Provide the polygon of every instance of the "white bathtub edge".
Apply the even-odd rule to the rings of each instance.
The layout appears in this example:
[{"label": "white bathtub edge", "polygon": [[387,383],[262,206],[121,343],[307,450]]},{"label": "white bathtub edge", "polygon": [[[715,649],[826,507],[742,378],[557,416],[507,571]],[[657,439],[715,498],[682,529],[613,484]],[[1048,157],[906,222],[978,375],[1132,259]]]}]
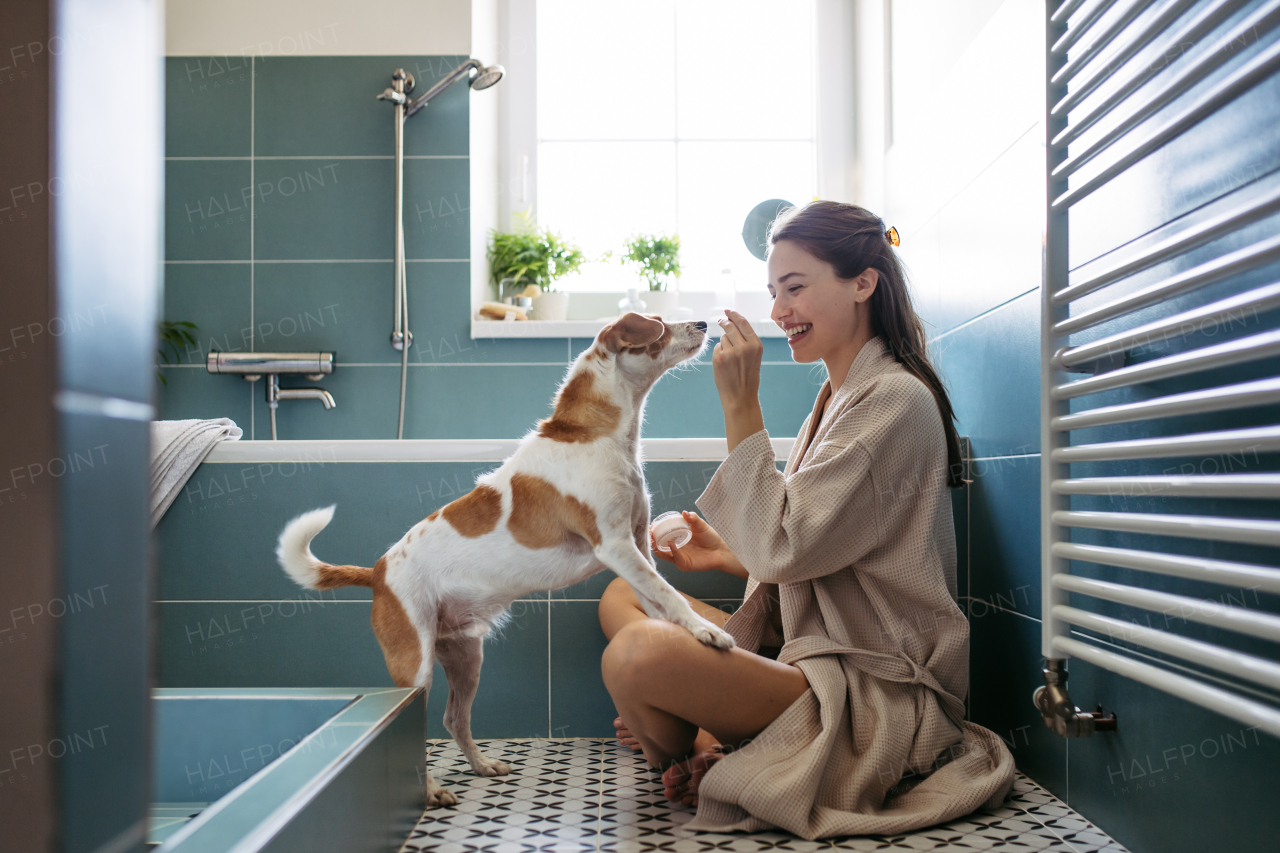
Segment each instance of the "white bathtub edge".
[{"label": "white bathtub edge", "polygon": [[[461,440],[349,440],[223,441],[216,445],[204,461],[208,463],[341,462],[502,462],[515,451],[519,440]],[[644,458],[648,461],[722,461],[727,454],[727,443],[723,438],[685,438],[681,439],[642,439]],[[771,438],[776,460],[786,460],[795,438]]]}]

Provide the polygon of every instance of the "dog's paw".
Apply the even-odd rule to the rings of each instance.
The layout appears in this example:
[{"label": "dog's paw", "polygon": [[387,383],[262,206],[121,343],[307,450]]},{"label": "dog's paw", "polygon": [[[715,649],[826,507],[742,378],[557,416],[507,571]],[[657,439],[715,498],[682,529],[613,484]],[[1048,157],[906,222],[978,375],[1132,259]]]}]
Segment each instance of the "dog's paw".
[{"label": "dog's paw", "polygon": [[428,791],[426,801],[427,809],[452,806],[457,805],[458,799],[452,791],[444,788],[436,788],[432,791]]},{"label": "dog's paw", "polygon": [[475,775],[487,777],[504,776],[509,775],[511,771],[510,766],[500,761],[482,757],[479,763],[472,768]]},{"label": "dog's paw", "polygon": [[735,647],[736,643],[731,635],[709,622],[699,620],[701,624],[690,625],[690,630],[694,637],[702,643],[723,650],[727,650]]}]

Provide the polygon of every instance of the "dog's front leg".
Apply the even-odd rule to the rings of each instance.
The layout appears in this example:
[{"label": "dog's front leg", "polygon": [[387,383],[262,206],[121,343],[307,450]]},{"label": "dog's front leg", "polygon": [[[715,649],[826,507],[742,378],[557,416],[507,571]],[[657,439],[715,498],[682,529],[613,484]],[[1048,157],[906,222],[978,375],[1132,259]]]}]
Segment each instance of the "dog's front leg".
[{"label": "dog's front leg", "polygon": [[713,623],[696,614],[685,599],[664,579],[642,554],[633,541],[624,535],[606,540],[594,550],[597,558],[629,584],[651,617],[663,619],[686,629],[702,643],[721,649],[733,648],[736,644],[731,636]]},{"label": "dog's front leg", "polygon": [[510,767],[505,763],[482,756],[472,736],[470,726],[470,712],[478,684],[483,655],[481,637],[454,636],[447,639],[437,640],[436,654],[445,671],[449,686],[449,694],[444,721],[445,725],[466,757],[475,775],[490,777],[510,774]]}]

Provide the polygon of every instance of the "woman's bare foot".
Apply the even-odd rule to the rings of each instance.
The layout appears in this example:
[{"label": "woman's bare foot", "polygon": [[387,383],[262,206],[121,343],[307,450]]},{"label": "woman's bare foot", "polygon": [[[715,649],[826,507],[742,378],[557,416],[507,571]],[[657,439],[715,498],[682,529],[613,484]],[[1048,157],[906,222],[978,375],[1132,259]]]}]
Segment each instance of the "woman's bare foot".
[{"label": "woman's bare foot", "polygon": [[700,731],[691,750],[690,757],[682,761],[676,762],[663,773],[664,796],[671,802],[679,802],[696,807],[698,803],[697,791],[701,781],[710,767],[722,758],[723,754],[716,749],[719,745],[716,740],[705,731]]},{"label": "woman's bare foot", "polygon": [[614,720],[614,726],[616,730],[619,743],[635,752],[640,752],[642,748],[636,738],[632,735],[619,716]]}]

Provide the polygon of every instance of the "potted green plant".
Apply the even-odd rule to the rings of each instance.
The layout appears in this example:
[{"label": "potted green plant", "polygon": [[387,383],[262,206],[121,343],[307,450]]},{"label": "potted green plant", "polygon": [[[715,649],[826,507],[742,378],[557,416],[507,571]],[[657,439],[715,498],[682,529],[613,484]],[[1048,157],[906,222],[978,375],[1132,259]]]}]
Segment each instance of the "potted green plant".
[{"label": "potted green plant", "polygon": [[498,290],[499,299],[503,296],[502,283],[508,280],[518,287],[521,282],[538,286],[541,293],[534,301],[533,319],[562,321],[566,318],[569,293],[554,290],[554,281],[576,271],[586,259],[579,247],[564,240],[559,234],[537,226],[529,213],[519,213],[515,215],[515,226],[512,231],[504,233],[491,231],[487,255],[490,267],[491,278]]},{"label": "potted green plant", "polygon": [[642,295],[650,313],[655,313],[663,317],[673,316],[678,306],[678,292],[667,289],[682,274],[679,259],[680,241],[679,235],[652,235],[638,234],[626,240],[622,263],[638,269],[639,275],[648,283],[648,292]]}]

